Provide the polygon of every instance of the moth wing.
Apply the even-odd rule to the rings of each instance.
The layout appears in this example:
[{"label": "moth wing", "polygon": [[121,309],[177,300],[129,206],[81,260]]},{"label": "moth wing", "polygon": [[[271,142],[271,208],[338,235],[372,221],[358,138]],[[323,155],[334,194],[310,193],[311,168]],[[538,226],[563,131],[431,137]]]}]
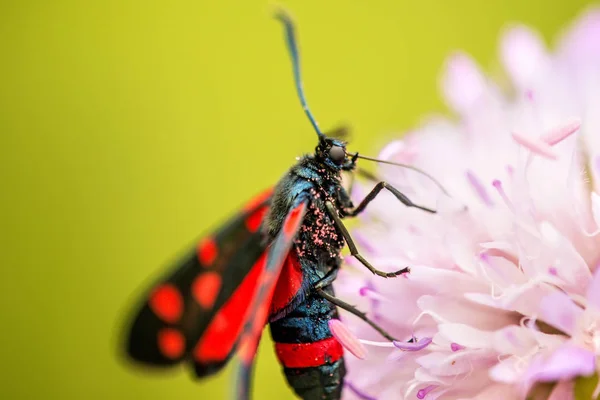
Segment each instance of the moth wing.
[{"label": "moth wing", "polygon": [[[198,376],[208,375],[215,372],[224,365],[233,352],[235,343],[242,329],[241,322],[237,330],[232,322],[243,320],[258,288],[264,267],[265,247],[259,228],[269,207],[272,189],[269,189],[248,203],[241,212],[230,220],[213,234],[201,240],[196,248],[156,283],[146,295],[131,324],[126,345],[126,351],[130,358],[141,363],[160,367],[174,365],[185,359],[192,359]],[[215,331],[222,333],[219,342],[211,341]],[[211,346],[210,352],[205,349],[207,345]]]},{"label": "moth wing", "polygon": [[282,228],[266,251],[265,269],[257,295],[253,299],[248,316],[239,340],[238,353],[241,359],[238,387],[238,399],[249,399],[251,371],[262,332],[268,318],[272,297],[285,260],[291,249],[297,234],[301,226],[308,207],[308,199],[299,199],[294,202],[283,223]]}]

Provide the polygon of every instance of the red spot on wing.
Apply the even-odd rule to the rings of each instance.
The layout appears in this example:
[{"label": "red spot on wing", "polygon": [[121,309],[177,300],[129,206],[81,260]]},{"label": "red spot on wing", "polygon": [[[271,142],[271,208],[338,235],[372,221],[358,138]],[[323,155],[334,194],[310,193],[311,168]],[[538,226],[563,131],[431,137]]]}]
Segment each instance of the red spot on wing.
[{"label": "red spot on wing", "polygon": [[180,292],[174,285],[168,284],[164,284],[164,285],[157,287],[150,296],[149,306],[158,317],[165,322],[173,324],[177,322],[181,318],[183,311],[183,300]]},{"label": "red spot on wing", "polygon": [[303,213],[306,207],[306,203],[301,203],[289,212],[287,217],[284,223],[283,228],[284,233],[289,236],[294,234],[298,227],[301,222],[301,218],[303,217]]},{"label": "red spot on wing", "polygon": [[179,358],[183,355],[185,348],[185,339],[181,332],[175,329],[169,328],[164,328],[158,332],[157,338],[158,342],[158,347],[162,355],[166,357],[171,359],[175,359]]},{"label": "red spot on wing", "polygon": [[211,321],[202,337],[194,349],[194,355],[196,362],[203,364],[216,361],[221,361],[225,359],[231,351],[237,339],[241,332],[247,313],[259,287],[266,263],[266,254],[263,253],[239,286]]},{"label": "red spot on wing", "polygon": [[244,206],[244,211],[249,212],[253,211],[259,206],[263,203],[271,196],[273,192],[273,188],[269,188],[261,193],[255,197],[249,202]]},{"label": "red spot on wing", "polygon": [[302,287],[303,277],[301,268],[296,251],[292,249],[286,258],[280,275],[276,285],[270,307],[269,315],[274,315],[281,311],[290,304],[297,295],[299,291]]},{"label": "red spot on wing", "polygon": [[198,249],[198,258],[201,264],[206,267],[210,266],[216,260],[218,253],[218,248],[216,242],[211,238],[207,238],[200,242]]},{"label": "red spot on wing", "polygon": [[268,206],[264,206],[259,208],[253,212],[246,218],[245,223],[248,230],[253,233],[258,230],[268,210]]},{"label": "red spot on wing", "polygon": [[310,343],[275,343],[275,347],[278,358],[283,366],[289,368],[300,368],[315,367],[332,363],[340,359],[343,355],[343,349],[340,343],[333,337]]},{"label": "red spot on wing", "polygon": [[195,299],[202,308],[207,309],[212,308],[221,288],[222,280],[219,274],[215,272],[205,272],[207,273],[202,273],[192,282],[192,293]]}]

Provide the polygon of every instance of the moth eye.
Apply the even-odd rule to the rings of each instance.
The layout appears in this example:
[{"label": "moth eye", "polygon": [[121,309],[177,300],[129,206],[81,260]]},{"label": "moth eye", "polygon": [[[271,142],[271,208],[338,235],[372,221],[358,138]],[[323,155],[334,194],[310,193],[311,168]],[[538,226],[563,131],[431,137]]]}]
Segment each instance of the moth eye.
[{"label": "moth eye", "polygon": [[346,154],[344,149],[340,146],[333,145],[330,149],[329,152],[329,156],[330,158],[335,164],[340,165],[345,159]]}]

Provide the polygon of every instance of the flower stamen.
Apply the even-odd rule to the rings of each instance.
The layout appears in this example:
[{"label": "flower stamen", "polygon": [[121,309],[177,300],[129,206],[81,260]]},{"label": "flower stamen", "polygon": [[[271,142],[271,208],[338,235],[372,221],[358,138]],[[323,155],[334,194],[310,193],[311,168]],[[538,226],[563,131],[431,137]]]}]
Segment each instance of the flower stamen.
[{"label": "flower stamen", "polygon": [[340,343],[345,348],[352,354],[356,357],[360,359],[365,359],[368,354],[367,350],[357,337],[348,329],[344,323],[337,319],[331,319],[328,323],[329,328],[332,334]]},{"label": "flower stamen", "polygon": [[488,206],[493,206],[493,202],[480,180],[475,176],[473,172],[467,169],[466,176],[468,181],[484,204]]},{"label": "flower stamen", "polygon": [[452,345],[450,346],[452,351],[455,352],[465,349],[466,347],[454,342],[450,344]]},{"label": "flower stamen", "polygon": [[502,183],[500,180],[496,179],[492,182],[492,184],[496,189],[503,200],[509,209],[514,212],[514,206],[508,197],[506,193],[503,188]]},{"label": "flower stamen", "polygon": [[360,343],[371,346],[378,347],[391,348],[395,347],[393,343],[391,342],[384,342],[374,341],[363,339],[359,339]]},{"label": "flower stamen", "polygon": [[541,139],[546,143],[551,146],[555,145],[559,143],[570,136],[574,133],[579,129],[581,125],[581,121],[577,118],[573,118],[564,124],[552,129],[543,135]]},{"label": "flower stamen", "polygon": [[531,152],[552,160],[556,160],[558,157],[557,155],[550,145],[544,141],[538,138],[531,138],[517,132],[513,132],[511,135],[512,137],[517,143],[531,151]]},{"label": "flower stamen", "polygon": [[429,392],[433,391],[434,390],[440,386],[438,385],[430,385],[422,389],[420,389],[417,393],[417,398],[421,400],[425,399]]},{"label": "flower stamen", "polygon": [[409,342],[393,341],[393,345],[397,348],[404,351],[419,351],[423,349],[433,342],[431,337],[425,337],[415,342]]},{"label": "flower stamen", "polygon": [[371,287],[367,286],[364,286],[359,289],[359,292],[360,296],[365,297],[371,300],[380,301],[384,301],[389,302],[390,300],[376,291]]}]

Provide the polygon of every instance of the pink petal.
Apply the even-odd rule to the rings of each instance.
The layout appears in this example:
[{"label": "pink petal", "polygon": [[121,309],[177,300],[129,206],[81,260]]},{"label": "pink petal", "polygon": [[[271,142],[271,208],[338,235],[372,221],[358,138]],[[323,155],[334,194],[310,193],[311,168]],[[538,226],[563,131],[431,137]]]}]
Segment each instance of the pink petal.
[{"label": "pink petal", "polygon": [[541,38],[537,33],[525,26],[517,26],[508,31],[502,39],[501,46],[501,57],[504,65],[508,73],[517,87],[524,89],[529,87],[536,76],[536,74],[545,61],[546,57],[546,49]]},{"label": "pink petal", "polygon": [[460,343],[469,348],[490,348],[492,344],[493,332],[483,331],[464,324],[452,324],[447,323],[439,325],[439,334],[446,338],[451,342]]},{"label": "pink petal", "polygon": [[345,387],[347,388],[356,395],[359,399],[364,400],[377,400],[377,398],[369,395],[366,393],[361,389],[360,389],[350,381],[346,380],[344,383]]},{"label": "pink petal", "polygon": [[[420,265],[412,267],[409,279],[410,281],[421,285],[425,288],[439,294],[443,294],[447,293],[453,295],[457,292],[478,292],[487,290],[487,283],[479,281],[468,275],[460,272]],[[454,285],[448,285],[447,282],[452,282]]]},{"label": "pink petal", "polygon": [[520,356],[526,356],[530,351],[536,347],[538,343],[535,338],[532,330],[515,325],[511,325],[495,332],[493,339],[493,348],[500,354],[510,354]]},{"label": "pink petal", "polygon": [[574,381],[570,380],[563,380],[557,383],[552,392],[547,400],[575,400],[574,393]]},{"label": "pink petal", "polygon": [[464,297],[468,300],[475,303],[493,308],[504,309],[504,306],[501,300],[494,297],[488,294],[482,293],[464,293]]},{"label": "pink petal", "polygon": [[540,319],[560,330],[568,334],[573,334],[577,320],[584,311],[579,307],[565,294],[561,292],[556,292],[542,298],[540,305]]},{"label": "pink petal", "polygon": [[455,323],[461,323],[472,326],[476,328],[491,330],[498,329],[510,323],[514,320],[514,315],[498,310],[491,310],[487,307],[483,307],[476,305],[465,299],[455,298],[448,296],[439,296],[423,295],[417,300],[417,304],[422,311],[432,316],[436,321],[443,322],[451,321]]},{"label": "pink petal", "polygon": [[591,204],[592,208],[592,212],[594,220],[596,223],[597,228],[600,228],[600,197],[596,192],[592,191],[590,195]]},{"label": "pink petal", "polygon": [[542,237],[543,243],[556,250],[556,254],[562,261],[562,265],[558,269],[558,273],[561,279],[577,288],[581,288],[585,287],[591,278],[592,274],[588,265],[569,238],[565,237],[564,234],[558,227],[547,220],[543,220],[539,225],[539,230]]},{"label": "pink petal", "polygon": [[487,385],[487,387],[475,397],[470,400],[501,400],[514,399],[519,398],[513,386],[500,384],[490,384],[492,385]]},{"label": "pink petal", "polygon": [[563,345],[546,358],[540,356],[533,360],[525,374],[526,378],[525,381],[528,385],[532,385],[536,382],[549,382],[572,379],[578,376],[590,376],[594,374],[596,365],[595,356],[592,352],[582,348],[570,345]]},{"label": "pink petal", "polygon": [[587,293],[588,307],[590,306],[594,308],[600,312],[600,268],[597,268],[589,285],[587,289]]},{"label": "pink petal", "polygon": [[399,162],[404,161],[402,155],[408,151],[408,147],[405,141],[401,140],[394,140],[386,145],[379,153],[378,156],[379,159],[388,160],[393,160]]},{"label": "pink petal", "polygon": [[518,260],[511,257],[511,250],[507,251],[492,249],[490,249],[485,252],[480,254],[480,266],[484,269],[490,280],[500,287],[504,287],[516,284],[526,284],[527,278],[517,266]]},{"label": "pink petal", "polygon": [[596,8],[582,14],[574,26],[565,37],[561,46],[568,57],[575,63],[596,63],[600,58],[600,9]]},{"label": "pink petal", "polygon": [[457,53],[447,60],[445,72],[442,77],[442,90],[447,104],[459,112],[467,112],[485,92],[486,84],[485,78],[474,61],[467,55],[463,53]]},{"label": "pink petal", "polygon": [[431,373],[437,376],[455,376],[460,374],[469,373],[473,368],[475,363],[480,362],[483,358],[481,352],[477,350],[475,351],[471,351],[451,353],[447,353],[438,351],[432,352],[426,355],[419,357],[416,361],[419,365],[425,368]]},{"label": "pink petal", "polygon": [[490,369],[489,374],[491,379],[497,382],[502,383],[512,384],[518,382],[522,376],[522,374],[519,370],[515,364],[518,362],[516,358],[509,358],[509,359],[501,361],[496,365]]},{"label": "pink petal", "polygon": [[365,347],[358,339],[339,319],[333,319],[328,322],[329,328],[334,337],[340,342],[340,344],[356,357],[360,359],[365,359],[368,353],[367,349]]},{"label": "pink petal", "polygon": [[458,200],[444,194],[443,194],[438,197],[436,205],[436,210],[438,215],[447,216],[455,216],[459,214],[464,214],[467,210],[466,206]]}]

